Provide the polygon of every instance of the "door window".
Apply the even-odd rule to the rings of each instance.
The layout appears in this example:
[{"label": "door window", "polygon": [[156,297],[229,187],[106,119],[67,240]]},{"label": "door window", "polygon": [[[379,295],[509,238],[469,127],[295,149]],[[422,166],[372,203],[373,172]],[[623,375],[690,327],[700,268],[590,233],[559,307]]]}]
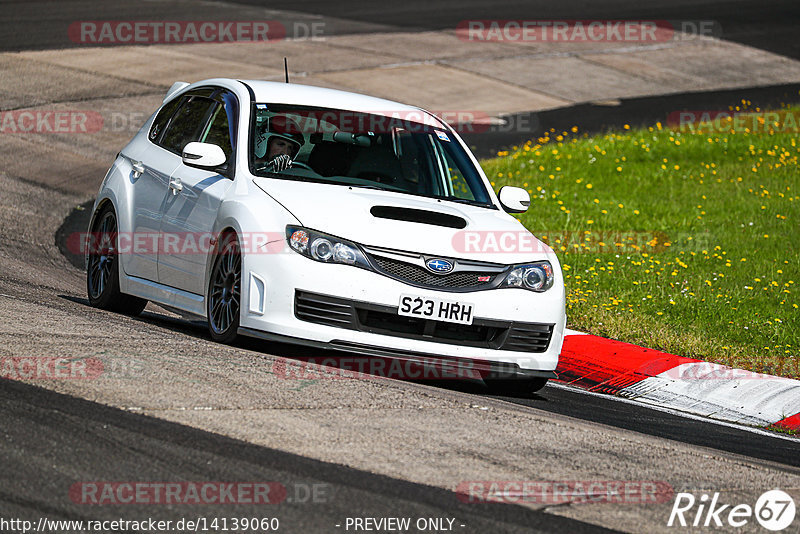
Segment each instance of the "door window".
[{"label": "door window", "polygon": [[166,149],[180,155],[187,144],[194,141],[198,141],[206,125],[209,113],[216,104],[213,100],[204,97],[192,96],[188,97],[169,123],[159,144]]},{"label": "door window", "polygon": [[227,162],[229,161],[232,151],[230,130],[228,116],[223,105],[217,104],[212,116],[211,121],[200,139],[201,142],[213,144],[220,146],[225,154]]}]

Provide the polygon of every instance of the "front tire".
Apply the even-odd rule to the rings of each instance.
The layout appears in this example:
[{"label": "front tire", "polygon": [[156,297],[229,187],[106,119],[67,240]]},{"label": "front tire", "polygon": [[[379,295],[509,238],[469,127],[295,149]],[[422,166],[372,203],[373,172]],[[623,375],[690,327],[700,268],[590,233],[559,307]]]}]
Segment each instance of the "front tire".
[{"label": "front tire", "polygon": [[226,233],[220,239],[210,277],[207,302],[207,315],[210,334],[213,340],[219,342],[227,344],[232,343],[236,338],[240,320],[241,284],[241,269],[242,261],[240,248],[236,235],[232,233]]},{"label": "front tire", "polygon": [[95,307],[128,315],[135,316],[141,313],[147,304],[147,300],[121,293],[119,281],[118,231],[116,215],[112,206],[108,204],[98,214],[91,229],[87,267],[87,292],[90,305]]}]

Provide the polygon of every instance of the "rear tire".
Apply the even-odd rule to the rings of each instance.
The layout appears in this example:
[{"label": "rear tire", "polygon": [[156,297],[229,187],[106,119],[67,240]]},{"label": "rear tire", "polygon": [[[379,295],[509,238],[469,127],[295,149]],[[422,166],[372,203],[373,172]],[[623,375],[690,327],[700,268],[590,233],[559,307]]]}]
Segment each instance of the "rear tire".
[{"label": "rear tire", "polygon": [[89,303],[94,307],[133,316],[140,315],[148,301],[131,295],[121,293],[119,281],[118,231],[116,215],[112,205],[107,204],[98,214],[92,227],[87,266],[87,292]]},{"label": "rear tire", "polygon": [[492,393],[503,395],[519,395],[533,393],[537,392],[544,388],[548,381],[548,378],[516,378],[514,379],[484,379],[485,383]]},{"label": "rear tire", "polygon": [[237,338],[240,319],[241,285],[241,252],[237,237],[234,233],[226,233],[221,236],[209,282],[207,305],[207,316],[210,335],[214,341],[227,344],[231,343]]}]

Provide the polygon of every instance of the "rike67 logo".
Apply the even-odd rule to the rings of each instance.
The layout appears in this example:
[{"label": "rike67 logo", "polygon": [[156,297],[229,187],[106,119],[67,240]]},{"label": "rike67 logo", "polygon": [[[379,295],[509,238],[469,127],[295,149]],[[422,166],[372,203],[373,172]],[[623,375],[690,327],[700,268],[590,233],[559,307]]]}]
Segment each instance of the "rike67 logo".
[{"label": "rike67 logo", "polygon": [[763,493],[752,507],[748,504],[731,505],[719,502],[720,495],[717,491],[711,496],[704,494],[698,499],[692,494],[682,492],[677,494],[667,523],[668,527],[678,526],[683,527],[729,527],[738,528],[746,525],[751,522],[753,518],[764,528],[771,531],[780,531],[791,525],[795,517],[796,509],[794,501],[790,495],[783,491],[776,489]]}]

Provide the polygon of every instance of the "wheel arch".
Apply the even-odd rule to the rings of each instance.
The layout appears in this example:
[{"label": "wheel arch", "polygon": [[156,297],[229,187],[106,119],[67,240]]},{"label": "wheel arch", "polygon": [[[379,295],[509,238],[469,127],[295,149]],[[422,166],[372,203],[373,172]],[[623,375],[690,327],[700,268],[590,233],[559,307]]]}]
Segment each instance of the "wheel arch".
[{"label": "wheel arch", "polygon": [[227,224],[221,225],[221,229],[215,230],[213,234],[215,241],[211,250],[206,259],[206,264],[204,282],[204,299],[206,303],[209,296],[209,289],[210,279],[216,256],[219,250],[219,246],[224,235],[231,233],[235,235],[239,241],[242,230],[232,221],[227,221]]},{"label": "wheel arch", "polygon": [[[102,212],[106,207],[110,205],[115,213],[115,218],[119,219],[118,211],[113,193],[109,191],[105,191],[104,194],[98,197],[95,202],[93,210],[91,214],[87,228],[87,233],[91,233],[97,219],[98,214]],[[87,246],[84,251],[84,269],[88,268],[89,250]],[[118,220],[116,224],[120,224]]]}]

